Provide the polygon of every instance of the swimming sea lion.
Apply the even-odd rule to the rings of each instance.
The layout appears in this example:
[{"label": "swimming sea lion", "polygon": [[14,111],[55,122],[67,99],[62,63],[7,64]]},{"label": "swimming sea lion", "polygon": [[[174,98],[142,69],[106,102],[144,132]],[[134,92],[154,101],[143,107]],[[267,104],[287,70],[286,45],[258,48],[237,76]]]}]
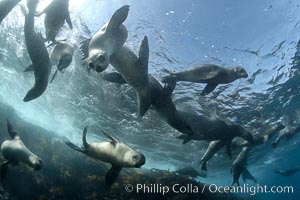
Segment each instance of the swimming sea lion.
[{"label": "swimming sea lion", "polygon": [[138,168],[145,164],[145,156],[142,154],[134,150],[125,144],[119,141],[115,138],[108,134],[103,131],[104,135],[112,141],[106,142],[100,142],[88,144],[86,140],[87,128],[85,126],[83,133],[82,139],[83,143],[83,147],[79,147],[68,141],[65,142],[68,146],[75,150],[83,153],[95,159],[112,164],[111,169],[107,172],[105,177],[106,181],[106,185],[110,186],[114,183],[123,167],[134,168]]},{"label": "swimming sea lion", "polygon": [[211,159],[215,153],[217,153],[222,147],[226,145],[226,147],[227,153],[230,158],[232,157],[231,152],[231,146],[230,148],[231,143],[223,140],[219,140],[215,141],[211,141],[208,146],[206,151],[202,157],[200,161],[199,166],[203,173],[202,177],[206,177],[207,175],[207,167],[206,165],[207,161]]},{"label": "swimming sea lion", "polygon": [[74,50],[73,46],[65,42],[56,42],[56,44],[50,53],[50,57],[51,65],[57,65],[57,68],[50,82],[51,84],[54,79],[58,71],[60,71],[62,72],[71,64],[74,52]]},{"label": "swimming sea lion", "polygon": [[44,22],[46,31],[46,41],[50,41],[55,42],[55,38],[59,31],[66,21],[71,29],[73,28],[68,7],[69,7],[69,0],[53,0],[43,11],[38,14],[34,15],[36,16],[40,16],[44,13],[46,14]]},{"label": "swimming sea lion", "polygon": [[25,17],[25,21],[24,30],[26,47],[30,58],[33,63],[24,71],[34,71],[35,81],[34,87],[30,89],[23,100],[23,101],[27,102],[36,98],[37,98],[43,94],[47,87],[50,73],[50,64],[49,55],[46,47],[41,37],[35,32],[34,27],[34,13],[38,4],[38,0],[28,0],[27,5],[29,12]]},{"label": "swimming sea lion", "polygon": [[1,165],[1,180],[2,182],[7,172],[9,164],[14,165],[15,165],[21,162],[21,163],[25,163],[31,167],[35,170],[40,170],[42,167],[42,160],[36,155],[31,152],[24,144],[18,135],[18,133],[14,130],[12,125],[8,119],[7,122],[7,126],[8,132],[11,138],[11,140],[5,140],[1,145],[1,152],[5,160]]},{"label": "swimming sea lion", "polygon": [[286,170],[280,169],[274,169],[274,172],[282,175],[283,176],[289,176],[299,171],[300,170],[300,166],[297,166]]},{"label": "swimming sea lion", "polygon": [[[182,133],[190,135],[193,134],[192,128],[188,125],[188,124],[177,112],[176,106],[174,104],[171,97],[173,91],[176,85],[172,84],[167,84],[163,87],[153,76],[149,75],[149,80],[151,95],[151,104],[156,112],[158,113],[160,117],[164,120],[173,128],[177,130]],[[103,79],[110,82],[118,84],[126,84],[126,82],[122,76],[119,73],[115,72],[111,72],[113,73],[108,73],[103,76]]]},{"label": "swimming sea lion", "polygon": [[283,129],[279,131],[279,133],[277,137],[272,144],[271,144],[273,148],[277,148],[278,145],[281,140],[281,139],[285,137],[287,141],[288,140],[292,137],[298,132],[300,131],[300,126],[296,126],[292,127],[288,126]]},{"label": "swimming sea lion", "polygon": [[11,11],[21,0],[3,0],[1,1],[0,2],[0,24],[2,21]]},{"label": "swimming sea lion", "polygon": [[171,72],[165,69],[164,68],[164,72],[169,73],[170,75],[163,78],[162,82],[166,83],[169,82],[185,81],[197,83],[207,83],[206,87],[204,89],[201,94],[203,96],[208,94],[214,90],[217,86],[219,84],[227,84],[232,82],[240,78],[246,78],[249,76],[248,75],[244,68],[243,68],[239,66],[233,67],[229,67],[227,68],[212,64],[202,64],[204,65],[199,65],[194,67],[191,69],[181,72]]},{"label": "swimming sea lion", "polygon": [[186,120],[179,114],[177,109],[175,105],[172,100],[172,96],[171,96],[176,84],[174,83],[169,83],[164,85],[164,88],[153,76],[149,76],[151,93],[151,104],[156,112],[158,113],[160,117],[164,120],[172,127],[180,132],[184,134],[191,135],[195,134],[194,133],[192,128]]},{"label": "swimming sea lion", "polygon": [[83,41],[81,47],[80,47],[82,55],[82,59],[84,59],[83,65],[88,67],[88,69],[92,69],[98,72],[102,72],[109,66],[110,62],[110,56],[117,50],[124,45],[128,37],[128,33],[126,27],[122,24],[126,19],[128,15],[129,10],[129,6],[125,5],[117,10],[112,16],[108,23],[107,23],[90,39]]},{"label": "swimming sea lion", "polygon": [[202,141],[200,140],[214,141],[219,140],[230,141],[236,137],[240,137],[246,140],[252,144],[254,141],[253,136],[250,131],[249,131],[242,126],[238,124],[227,121],[222,120],[218,118],[210,118],[203,115],[198,115],[200,114],[179,110],[177,111],[185,121],[189,124],[193,131],[194,135],[182,135],[176,138],[180,139],[184,139],[183,143],[187,143],[191,140],[197,140]]},{"label": "swimming sea lion", "polygon": [[140,116],[143,116],[149,108],[151,104],[151,93],[149,85],[148,69],[149,51],[148,38],[145,36],[141,44],[139,52],[139,58],[128,48],[124,46],[120,47],[110,58],[111,65],[120,73],[123,78],[135,91],[137,95],[138,99],[138,112]]},{"label": "swimming sea lion", "polygon": [[250,152],[250,147],[243,147],[241,151],[233,162],[231,172],[233,176],[233,181],[232,185],[234,185],[236,182],[238,186],[240,186],[239,182],[239,178],[242,173],[243,180],[250,179],[256,182],[256,180],[250,173],[247,168],[247,157],[249,150]]}]

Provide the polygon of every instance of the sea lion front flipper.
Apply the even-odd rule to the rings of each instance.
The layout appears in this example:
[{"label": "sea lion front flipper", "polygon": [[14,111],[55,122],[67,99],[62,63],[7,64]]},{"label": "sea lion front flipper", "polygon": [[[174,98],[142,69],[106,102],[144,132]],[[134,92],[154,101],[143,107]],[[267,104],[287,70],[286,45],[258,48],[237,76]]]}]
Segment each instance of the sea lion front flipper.
[{"label": "sea lion front flipper", "polygon": [[257,182],[257,181],[255,177],[250,173],[246,167],[245,166],[242,172],[242,178],[245,183],[247,178],[248,179],[254,181],[256,184]]},{"label": "sea lion front flipper", "polygon": [[105,178],[106,184],[107,186],[111,186],[116,180],[122,168],[123,167],[120,167],[112,165],[111,169],[106,173]]},{"label": "sea lion front flipper", "polygon": [[82,60],[86,60],[89,56],[89,44],[91,40],[91,38],[87,38],[89,39],[86,39],[80,42],[80,46],[79,48],[80,52],[81,56],[80,54]]},{"label": "sea lion front flipper", "polygon": [[51,84],[55,78],[57,74],[58,71],[57,68],[53,75],[50,82]]},{"label": "sea lion front flipper", "polygon": [[118,140],[103,130],[102,131],[103,134],[114,142],[116,143],[120,143]]},{"label": "sea lion front flipper", "polygon": [[1,181],[2,183],[4,179],[6,174],[7,174],[8,169],[8,165],[11,163],[8,161],[4,161],[1,165],[0,173],[1,175]]},{"label": "sea lion front flipper", "polygon": [[187,135],[181,135],[175,138],[179,139],[183,139],[183,144],[185,144],[191,141],[191,138]]},{"label": "sea lion front flipper", "polygon": [[28,66],[24,71],[25,72],[29,72],[34,71],[34,66],[32,64]]},{"label": "sea lion front flipper", "polygon": [[107,81],[112,83],[116,83],[121,85],[123,84],[127,84],[127,83],[123,77],[121,76],[122,75],[116,72],[111,72],[113,73],[108,73],[104,74],[102,78]]},{"label": "sea lion front flipper", "polygon": [[201,94],[203,96],[204,96],[210,93],[216,88],[218,84],[208,83],[205,87]]},{"label": "sea lion front flipper", "polygon": [[145,36],[140,46],[139,53],[139,58],[138,63],[139,61],[140,67],[141,67],[145,68],[147,71],[148,73],[148,69],[149,53],[149,47],[148,40],[147,36]]},{"label": "sea lion front flipper", "polygon": [[12,139],[14,139],[17,134],[17,133],[14,129],[10,121],[7,119],[7,126],[8,132]]},{"label": "sea lion front flipper", "polygon": [[69,11],[68,10],[66,17],[66,19],[65,19],[71,30],[73,29],[72,21],[71,20]]},{"label": "sea lion front flipper", "polygon": [[117,10],[115,11],[110,20],[107,26],[106,30],[109,31],[113,30],[120,27],[120,26],[127,18],[129,10],[129,5],[125,5],[123,6]]}]

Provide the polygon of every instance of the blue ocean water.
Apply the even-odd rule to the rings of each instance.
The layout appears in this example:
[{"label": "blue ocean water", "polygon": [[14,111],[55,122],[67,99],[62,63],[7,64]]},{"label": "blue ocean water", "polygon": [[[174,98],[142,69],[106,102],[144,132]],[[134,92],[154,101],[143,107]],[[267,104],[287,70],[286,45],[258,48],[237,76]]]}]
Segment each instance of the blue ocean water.
[{"label": "blue ocean water", "polygon": [[[188,108],[194,111],[208,116],[224,118],[240,123],[257,135],[265,127],[278,120],[285,124],[292,121],[296,124],[300,124],[300,85],[299,63],[300,57],[300,2],[296,0],[259,0],[249,1],[227,0],[187,0],[183,1],[175,0],[137,0],[75,0],[70,2],[70,11],[74,27],[72,31],[65,25],[57,38],[67,39],[78,46],[80,39],[92,36],[107,21],[115,10],[126,4],[130,5],[129,16],[125,22],[129,35],[126,43],[136,54],[143,36],[148,35],[150,48],[149,72],[159,80],[167,74],[161,72],[163,68],[176,71],[187,69],[197,64],[210,63],[226,66],[243,66],[249,74],[248,79],[240,79],[226,86],[220,86],[210,95],[201,98],[200,93],[205,86],[202,84],[178,83],[172,97],[178,108]],[[29,122],[49,130],[54,138],[58,136],[66,137],[80,145],[82,129],[88,123],[91,131],[90,140],[103,139],[97,134],[104,127],[124,142],[146,154],[147,161],[143,168],[149,169],[154,168],[174,171],[187,165],[196,166],[207,147],[207,142],[193,141],[186,144],[175,138],[181,134],[170,127],[151,109],[142,119],[136,115],[136,100],[132,97],[134,93],[129,86],[118,86],[101,80],[101,74],[87,73],[82,65],[77,48],[73,62],[64,74],[60,74],[41,97],[29,103],[24,103],[22,99],[33,83],[33,76],[22,72],[30,61],[25,47],[23,30],[24,18],[18,5],[0,25],[0,81],[0,101],[14,108],[20,117]],[[250,152],[248,164],[250,172],[257,178],[260,185],[275,186],[294,186],[294,194],[257,194],[255,199],[296,199],[300,197],[299,172],[289,177],[283,177],[273,172],[275,168],[287,169],[299,165],[299,135],[296,134],[291,140],[281,142],[277,149],[272,149],[270,143],[253,148]],[[208,178],[197,178],[202,182],[220,185],[231,185],[232,179],[230,171],[232,161],[226,157],[224,149],[208,162]],[[36,18],[36,29],[44,33],[43,18]],[[41,0],[37,10],[42,10],[51,1]]]}]

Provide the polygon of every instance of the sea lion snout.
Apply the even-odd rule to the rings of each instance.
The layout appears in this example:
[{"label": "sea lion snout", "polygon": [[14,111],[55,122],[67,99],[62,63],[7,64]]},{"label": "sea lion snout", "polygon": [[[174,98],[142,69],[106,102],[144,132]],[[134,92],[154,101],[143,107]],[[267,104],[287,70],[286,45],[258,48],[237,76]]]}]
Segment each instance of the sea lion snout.
[{"label": "sea lion snout", "polygon": [[89,67],[90,68],[94,70],[99,73],[105,70],[109,65],[109,60],[107,56],[102,54],[101,54],[97,56],[97,58],[92,61],[90,61],[88,65]]},{"label": "sea lion snout", "polygon": [[43,164],[42,163],[42,159],[35,155],[31,155],[29,159],[30,163],[34,170],[36,170],[36,171],[41,169]]},{"label": "sea lion snout", "polygon": [[234,69],[235,73],[236,72],[240,78],[247,78],[248,76],[248,74],[244,68],[240,66],[236,66]]},{"label": "sea lion snout", "polygon": [[138,168],[144,165],[146,161],[146,159],[144,155],[140,153],[140,154],[135,155],[133,156],[133,160],[136,164],[135,165],[136,168]]},{"label": "sea lion snout", "polygon": [[57,66],[58,70],[62,71],[62,70],[66,68],[71,64],[72,60],[72,55],[68,54],[66,54],[62,56],[60,60],[58,65]]}]

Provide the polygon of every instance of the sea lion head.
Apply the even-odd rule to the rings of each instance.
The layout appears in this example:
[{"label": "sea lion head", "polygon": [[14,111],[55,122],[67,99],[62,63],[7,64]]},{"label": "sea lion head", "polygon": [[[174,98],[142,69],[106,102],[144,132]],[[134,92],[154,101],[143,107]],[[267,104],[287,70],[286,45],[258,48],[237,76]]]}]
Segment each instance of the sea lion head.
[{"label": "sea lion head", "polygon": [[248,76],[247,72],[246,71],[243,67],[239,66],[235,66],[234,68],[233,66],[233,70],[236,74],[238,78],[247,78]]},{"label": "sea lion head", "polygon": [[95,70],[97,72],[101,72],[105,70],[109,65],[110,61],[109,62],[109,57],[106,52],[98,52],[94,54],[87,59],[86,63],[88,66],[88,68]]},{"label": "sea lion head", "polygon": [[128,166],[138,168],[144,165],[146,160],[144,155],[143,154],[136,151],[132,149],[128,149],[126,153],[125,151],[124,157],[124,161]]},{"label": "sea lion head", "polygon": [[57,64],[57,68],[60,72],[61,71],[66,68],[71,64],[72,60],[72,55],[68,54],[64,54],[59,61],[58,66]]},{"label": "sea lion head", "polygon": [[31,167],[35,170],[40,170],[42,167],[42,162],[41,158],[35,155],[30,155],[29,158],[29,163]]}]

